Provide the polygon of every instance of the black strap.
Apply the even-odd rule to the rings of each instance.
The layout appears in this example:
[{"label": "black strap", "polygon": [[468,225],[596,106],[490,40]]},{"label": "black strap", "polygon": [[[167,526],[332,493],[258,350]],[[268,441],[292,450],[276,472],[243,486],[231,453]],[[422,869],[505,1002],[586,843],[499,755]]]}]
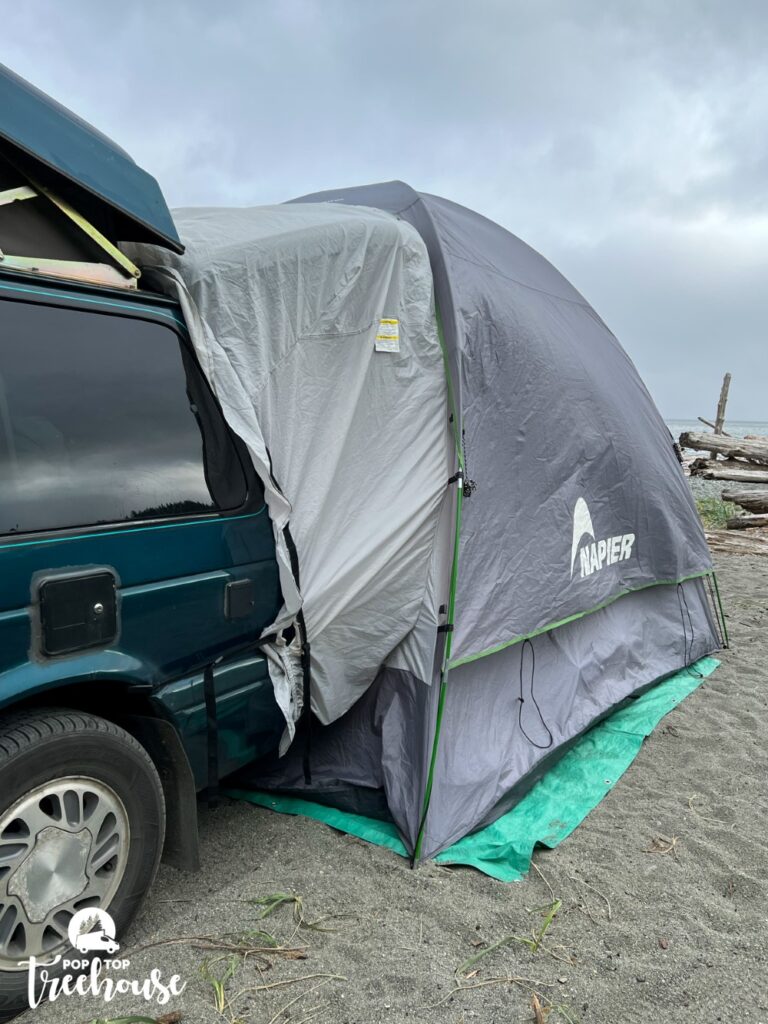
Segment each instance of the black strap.
[{"label": "black strap", "polygon": [[296,615],[302,641],[301,652],[301,664],[303,679],[303,702],[302,715],[305,729],[303,759],[303,771],[305,784],[309,786],[312,782],[311,760],[312,742],[312,727],[313,719],[311,707],[311,671],[310,644],[306,634],[306,627],[302,610]]},{"label": "black strap", "polygon": [[213,808],[217,806],[219,797],[219,769],[217,705],[214,677],[214,666],[211,662],[205,667],[203,680],[207,727],[207,799],[209,807]]},{"label": "black strap", "polygon": [[439,633],[450,633],[454,631],[454,624],[445,623],[438,626],[436,631]]}]

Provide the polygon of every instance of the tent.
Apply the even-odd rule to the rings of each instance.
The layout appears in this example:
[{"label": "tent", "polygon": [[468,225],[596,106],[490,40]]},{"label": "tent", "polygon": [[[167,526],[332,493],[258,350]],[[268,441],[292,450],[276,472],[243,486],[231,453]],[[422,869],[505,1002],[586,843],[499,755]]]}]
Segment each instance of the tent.
[{"label": "tent", "polygon": [[261,772],[259,785],[392,820],[414,860],[428,858],[504,814],[585,731],[623,702],[717,649],[721,643],[710,554],[671,437],[630,359],[589,304],[543,257],[501,227],[465,208],[395,182],[309,196],[274,208],[174,211],[186,255],[141,245],[132,250],[149,280],[181,301],[196,350],[231,427],[245,440],[260,475],[275,533],[285,604],[262,638],[287,729],[281,756]]}]

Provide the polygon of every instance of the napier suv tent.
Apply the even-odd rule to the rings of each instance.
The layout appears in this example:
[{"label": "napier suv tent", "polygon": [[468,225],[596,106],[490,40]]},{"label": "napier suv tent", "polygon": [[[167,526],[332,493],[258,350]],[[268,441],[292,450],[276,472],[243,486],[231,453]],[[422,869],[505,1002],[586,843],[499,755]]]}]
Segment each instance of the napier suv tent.
[{"label": "napier suv tent", "polygon": [[609,329],[575,289],[543,258],[500,226],[455,204],[396,182],[315,195],[274,208],[175,211],[185,256],[142,245],[135,251],[159,287],[180,297],[198,355],[232,427],[246,442],[263,481],[280,560],[284,607],[265,633],[275,691],[286,718],[286,749],[309,701],[317,723],[294,743],[260,780],[260,785],[310,795],[318,801],[391,817],[414,858],[429,857],[508,810],[567,746],[619,703],[719,647],[718,624],[708,601],[712,570],[708,549],[669,433],[633,365]]}]

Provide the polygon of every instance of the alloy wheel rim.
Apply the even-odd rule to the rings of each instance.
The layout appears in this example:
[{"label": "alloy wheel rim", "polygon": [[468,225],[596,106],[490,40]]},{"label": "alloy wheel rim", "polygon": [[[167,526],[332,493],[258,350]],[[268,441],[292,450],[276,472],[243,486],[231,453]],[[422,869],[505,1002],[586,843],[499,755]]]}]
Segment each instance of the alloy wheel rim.
[{"label": "alloy wheel rim", "polygon": [[0,971],[25,970],[21,963],[31,956],[51,958],[69,948],[68,925],[74,914],[83,909],[108,909],[125,873],[130,843],[130,827],[127,813],[119,796],[105,783],[80,775],[50,781],[28,792],[0,816]]}]

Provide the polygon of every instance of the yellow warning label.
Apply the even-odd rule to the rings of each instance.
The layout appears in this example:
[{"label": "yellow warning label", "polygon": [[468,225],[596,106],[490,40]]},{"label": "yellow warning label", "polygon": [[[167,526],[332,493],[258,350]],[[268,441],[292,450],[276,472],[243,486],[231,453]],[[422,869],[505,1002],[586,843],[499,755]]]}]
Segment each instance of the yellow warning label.
[{"label": "yellow warning label", "polygon": [[375,341],[375,350],[382,352],[399,352],[399,320],[390,318],[382,318],[379,323]]}]

